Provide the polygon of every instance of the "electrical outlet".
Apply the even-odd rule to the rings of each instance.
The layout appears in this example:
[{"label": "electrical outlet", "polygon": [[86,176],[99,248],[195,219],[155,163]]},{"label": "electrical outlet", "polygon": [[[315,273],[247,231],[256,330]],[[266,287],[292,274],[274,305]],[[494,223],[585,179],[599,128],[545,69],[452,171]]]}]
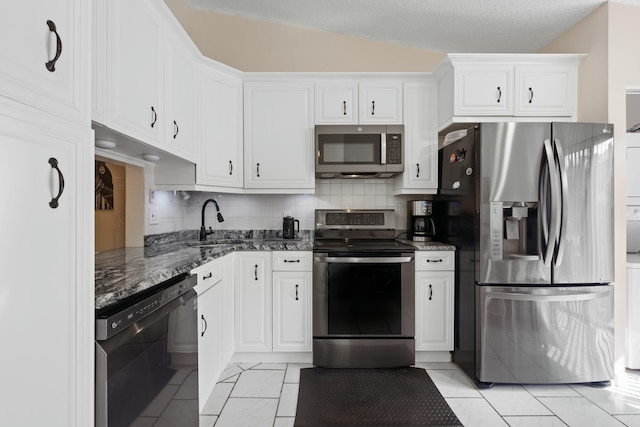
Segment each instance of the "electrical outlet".
[{"label": "electrical outlet", "polygon": [[159,224],[159,216],[158,209],[154,207],[150,207],[152,208],[149,208],[149,224],[151,225],[155,225]]}]

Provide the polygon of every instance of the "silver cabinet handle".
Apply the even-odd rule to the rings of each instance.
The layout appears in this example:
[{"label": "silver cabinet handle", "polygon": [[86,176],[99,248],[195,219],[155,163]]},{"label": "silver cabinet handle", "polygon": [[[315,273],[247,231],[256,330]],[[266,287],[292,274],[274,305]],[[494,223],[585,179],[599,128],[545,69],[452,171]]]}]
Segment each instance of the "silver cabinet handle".
[{"label": "silver cabinet handle", "polygon": [[497,103],[500,103],[501,101],[501,96],[502,94],[500,86],[498,86],[497,89],[498,96],[497,99]]},{"label": "silver cabinet handle", "polygon": [[382,263],[386,264],[397,263],[408,263],[413,262],[414,258],[413,256],[399,257],[339,257],[319,256],[315,256],[313,260],[325,263],[334,263],[338,264],[351,263]]},{"label": "silver cabinet handle", "polygon": [[428,298],[431,302],[433,295],[433,289],[432,284],[429,284],[429,298]]},{"label": "silver cabinet handle", "polygon": [[532,103],[533,96],[533,94],[534,96],[533,91],[531,87],[529,87],[529,99],[528,103]]}]

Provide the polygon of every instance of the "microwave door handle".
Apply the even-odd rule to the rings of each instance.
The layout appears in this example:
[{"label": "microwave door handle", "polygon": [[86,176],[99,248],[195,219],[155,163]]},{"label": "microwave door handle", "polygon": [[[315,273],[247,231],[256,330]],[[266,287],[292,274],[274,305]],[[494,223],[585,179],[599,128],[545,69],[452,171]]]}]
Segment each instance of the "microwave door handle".
[{"label": "microwave door handle", "polygon": [[380,164],[386,164],[387,160],[386,157],[387,151],[386,147],[387,143],[386,133],[381,133],[381,137],[380,152],[381,150],[380,159]]}]

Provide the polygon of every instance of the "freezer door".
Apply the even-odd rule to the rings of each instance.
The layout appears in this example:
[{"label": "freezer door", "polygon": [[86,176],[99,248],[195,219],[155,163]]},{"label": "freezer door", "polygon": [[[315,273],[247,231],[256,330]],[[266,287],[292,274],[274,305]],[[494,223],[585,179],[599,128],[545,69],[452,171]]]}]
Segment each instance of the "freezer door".
[{"label": "freezer door", "polygon": [[476,343],[479,353],[476,363],[477,379],[483,382],[545,384],[611,381],[613,377],[614,328],[613,323],[613,285],[596,285],[576,287],[509,287],[477,286],[477,306]]},{"label": "freezer door", "polygon": [[556,240],[556,253],[553,265],[553,284],[605,283],[614,282],[614,237],[613,138],[613,126],[609,124],[571,123],[552,123],[552,137],[561,185],[561,211],[559,236]]},{"label": "freezer door", "polygon": [[480,267],[477,279],[479,283],[516,285],[521,284],[551,285],[551,259],[546,257],[549,222],[549,213],[544,203],[548,196],[549,180],[541,180],[548,158],[543,141],[550,139],[551,126],[547,123],[484,123],[479,126],[479,146],[475,152],[480,158],[480,196],[479,200],[480,222]]}]

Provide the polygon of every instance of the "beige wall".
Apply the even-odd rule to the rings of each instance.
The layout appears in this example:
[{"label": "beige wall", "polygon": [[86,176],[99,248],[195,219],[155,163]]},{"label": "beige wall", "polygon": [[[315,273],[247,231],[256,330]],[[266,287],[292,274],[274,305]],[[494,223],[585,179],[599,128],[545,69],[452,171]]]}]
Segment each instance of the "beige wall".
[{"label": "beige wall", "polygon": [[164,0],[203,55],[242,71],[253,72],[417,72],[432,71],[446,54],[442,52],[436,52],[402,45],[286,25],[265,22],[224,14],[192,9],[186,4],[186,0]]},{"label": "beige wall", "polygon": [[125,167],[106,162],[107,167],[111,173],[113,185],[113,210],[95,210],[95,251],[103,251],[125,247],[125,234],[126,192],[125,188],[126,184],[126,180]]}]

